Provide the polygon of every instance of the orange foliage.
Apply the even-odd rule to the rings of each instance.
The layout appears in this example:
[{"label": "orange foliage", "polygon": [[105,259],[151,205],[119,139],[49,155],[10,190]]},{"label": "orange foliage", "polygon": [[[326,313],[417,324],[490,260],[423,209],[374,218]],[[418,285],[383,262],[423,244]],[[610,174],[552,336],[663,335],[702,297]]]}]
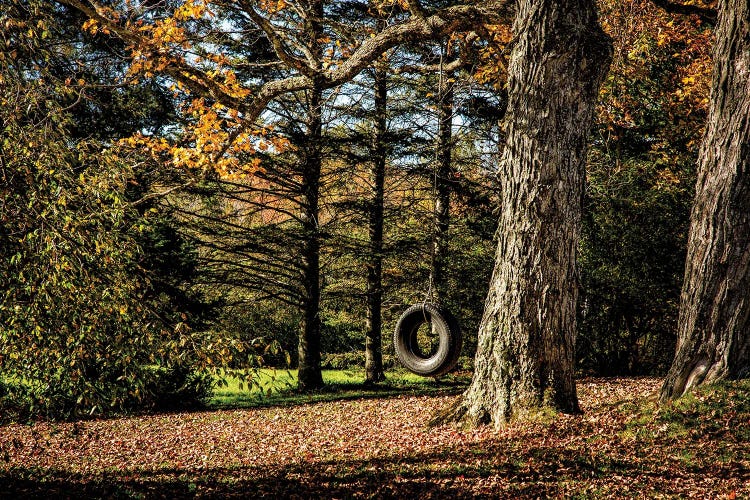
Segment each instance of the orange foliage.
[{"label": "orange foliage", "polygon": [[290,147],[286,139],[273,135],[270,128],[249,128],[237,111],[217,103],[210,105],[202,98],[196,98],[183,108],[184,116],[191,118],[191,126],[184,129],[179,141],[169,141],[163,137],[152,137],[139,134],[121,141],[121,146],[146,150],[155,158],[173,167],[204,171],[213,170],[226,180],[236,180],[257,173],[260,169],[260,158],[251,156],[256,152],[271,150],[282,151]]},{"label": "orange foliage", "polygon": [[[212,169],[223,178],[231,180],[251,175],[259,170],[260,158],[251,156],[258,151],[274,150],[281,151],[289,147],[285,139],[273,136],[269,128],[257,127],[245,121],[241,112],[232,102],[241,103],[252,91],[239,80],[227,57],[220,53],[197,56],[186,29],[187,22],[215,17],[206,0],[184,0],[169,16],[146,21],[144,17],[124,21],[121,25],[128,32],[134,34],[128,49],[131,62],[126,79],[135,84],[139,78],[152,78],[158,74],[167,75],[175,80],[171,88],[176,97],[190,102],[181,109],[187,124],[174,140],[138,134],[120,142],[120,146],[139,149],[174,167],[207,171]],[[92,34],[103,33],[108,35],[111,30],[95,19],[88,19],[82,28]],[[99,14],[116,23],[125,17],[110,9],[100,9]],[[283,0],[262,3],[270,10],[284,8]],[[193,93],[197,95],[191,99],[191,88],[203,89]],[[193,67],[196,71],[185,70]]]},{"label": "orange foliage", "polygon": [[487,25],[486,28],[490,38],[486,46],[482,47],[479,52],[480,63],[474,73],[474,77],[480,84],[487,84],[498,90],[503,88],[507,80],[507,70],[509,54],[506,49],[512,38],[512,31],[510,25]]},{"label": "orange foliage", "polygon": [[[615,55],[609,80],[602,91],[605,104],[602,110],[602,117],[617,126],[630,127],[637,116],[645,111],[642,100],[632,93],[626,91],[625,87],[635,81],[654,80],[662,96],[673,109],[671,113],[673,117],[691,117],[696,113],[701,120],[707,107],[711,72],[712,31],[704,27],[697,16],[680,16],[666,13],[647,0],[624,2],[620,0],[602,0],[602,26],[614,39]],[[674,66],[663,70],[663,76],[654,74],[656,65]]]}]

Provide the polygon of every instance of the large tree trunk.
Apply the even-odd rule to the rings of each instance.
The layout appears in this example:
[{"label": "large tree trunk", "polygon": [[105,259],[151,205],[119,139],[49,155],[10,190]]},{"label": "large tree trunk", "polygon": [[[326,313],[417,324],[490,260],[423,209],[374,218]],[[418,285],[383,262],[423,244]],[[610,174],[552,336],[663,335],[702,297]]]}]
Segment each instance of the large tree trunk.
[{"label": "large tree trunk", "polygon": [[387,65],[380,61],[375,67],[374,79],[375,93],[375,117],[371,149],[372,153],[372,162],[370,174],[371,191],[371,204],[369,212],[369,247],[367,267],[367,318],[365,348],[365,361],[366,383],[371,384],[384,380],[382,353],[382,319],[381,312],[383,292],[382,285],[384,204],[384,189],[386,158],[387,96]]},{"label": "large tree trunk", "polygon": [[692,212],[685,273],[681,298],[676,357],[662,387],[661,396],[662,401],[678,397],[694,386],[723,379],[736,379],[750,376],[750,247],[750,4],[745,0],[720,0],[714,57],[714,73],[708,122],[699,157],[699,168],[695,199]]},{"label": "large tree trunk", "polygon": [[[320,313],[321,303],[320,264],[321,234],[319,224],[319,207],[322,155],[322,122],[323,86],[317,81],[307,93],[307,128],[302,161],[303,247],[302,251],[303,267],[303,311],[304,321],[301,328],[298,346],[298,389],[303,390],[313,390],[323,386],[321,366],[321,322]],[[312,0],[309,6],[310,15],[306,23],[306,31],[309,35],[308,50],[317,57],[319,71],[322,52],[321,43],[323,32],[320,22],[323,14],[323,3],[318,0]]]},{"label": "large tree trunk", "polygon": [[430,292],[432,300],[439,303],[443,300],[446,286],[444,273],[448,247],[448,233],[450,222],[450,200],[452,176],[452,141],[453,91],[452,85],[449,81],[448,75],[441,75],[438,93],[438,128],[436,154],[437,159],[434,176],[435,189],[433,243],[430,276]]},{"label": "large tree trunk", "polygon": [[575,259],[579,233],[588,129],[592,120],[599,87],[611,59],[611,43],[598,24],[594,2],[590,0],[520,0],[514,27],[516,38],[509,67],[509,99],[506,142],[500,164],[501,206],[495,266],[480,328],[473,381],[455,408],[449,409],[448,418],[463,420],[472,425],[491,423],[499,426],[511,419],[546,407],[568,413],[579,412],[574,375],[575,306],[577,297],[577,281]]}]

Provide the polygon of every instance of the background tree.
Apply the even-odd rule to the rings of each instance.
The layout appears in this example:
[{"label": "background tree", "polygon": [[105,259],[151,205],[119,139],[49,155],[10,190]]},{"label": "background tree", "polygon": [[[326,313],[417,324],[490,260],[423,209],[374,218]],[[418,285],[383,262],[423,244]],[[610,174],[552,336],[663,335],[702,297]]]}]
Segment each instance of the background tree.
[{"label": "background tree", "polygon": [[750,177],[747,173],[750,165],[750,79],[747,72],[750,67],[750,7],[747,2],[722,0],[718,5],[719,12],[714,53],[714,71],[707,127],[700,152],[695,200],[692,211],[684,281],[681,298],[676,357],[662,387],[661,396],[662,401],[679,397],[694,386],[719,380],[744,378],[750,375],[750,336],[747,332],[750,309],[747,293],[750,282],[750,234],[747,217],[750,212]]},{"label": "background tree", "polygon": [[374,383],[384,380],[382,350],[383,254],[384,246],[384,231],[385,178],[388,147],[386,143],[387,132],[388,100],[388,69],[385,61],[374,64],[374,120],[372,133],[370,185],[372,190],[370,200],[368,228],[369,236],[369,254],[367,268],[367,317],[365,349],[365,382]]}]

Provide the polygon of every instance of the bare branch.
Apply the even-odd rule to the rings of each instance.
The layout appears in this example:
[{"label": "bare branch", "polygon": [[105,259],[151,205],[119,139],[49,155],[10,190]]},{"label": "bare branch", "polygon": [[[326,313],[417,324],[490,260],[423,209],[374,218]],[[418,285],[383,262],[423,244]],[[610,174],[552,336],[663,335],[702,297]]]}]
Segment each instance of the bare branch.
[{"label": "bare branch", "polygon": [[[280,35],[267,25],[263,28],[264,21],[258,14],[253,19],[266,34],[277,49],[277,56],[288,59],[284,62],[302,74],[268,82],[259,86],[253,96],[241,101],[227,93],[206,74],[185,61],[172,61],[163,69],[164,73],[179,81],[197,93],[205,93],[223,104],[242,112],[249,123],[255,122],[272,100],[285,94],[309,89],[316,85],[320,88],[332,88],[348,82],[388,50],[402,44],[441,38],[459,31],[470,31],[492,18],[508,18],[514,7],[513,0],[497,0],[480,6],[473,4],[457,5],[440,9],[429,15],[420,12],[421,6],[414,0],[408,4],[415,10],[408,20],[399,24],[389,26],[363,42],[348,59],[328,70],[320,70],[310,63],[300,71],[301,60],[293,57],[284,50]],[[58,0],[63,3],[79,10],[107,28],[123,40],[133,46],[148,46],[148,40],[134,30],[108,17],[108,10],[94,0]]]},{"label": "bare branch", "polygon": [[313,71],[308,64],[304,61],[287,52],[284,42],[281,36],[275,29],[271,22],[259,14],[254,8],[248,0],[239,0],[243,10],[256,25],[261,28],[272,45],[277,56],[285,64],[290,68],[296,70],[300,73],[312,77]]},{"label": "bare branch", "polygon": [[460,69],[466,65],[466,63],[462,58],[458,58],[450,62],[441,64],[411,65],[403,65],[394,69],[393,73],[399,74],[419,73],[417,74],[432,73],[442,71],[446,73],[450,73]]},{"label": "bare branch", "polygon": [[173,192],[192,186],[195,182],[191,179],[190,181],[174,186],[163,191],[150,193],[130,203],[130,206],[137,206],[153,199],[165,197]]},{"label": "bare branch", "polygon": [[685,4],[668,0],[652,0],[654,4],[669,13],[684,15],[697,15],[703,21],[711,25],[715,25],[717,20],[717,11],[714,9],[692,5]]}]

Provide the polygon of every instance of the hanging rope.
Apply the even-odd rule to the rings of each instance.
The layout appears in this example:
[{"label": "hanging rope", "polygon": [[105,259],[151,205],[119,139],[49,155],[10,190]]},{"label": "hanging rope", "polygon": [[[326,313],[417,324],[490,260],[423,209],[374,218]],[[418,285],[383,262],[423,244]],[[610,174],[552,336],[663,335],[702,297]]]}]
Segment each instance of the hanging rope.
[{"label": "hanging rope", "polygon": [[[436,247],[437,243],[436,238],[436,215],[433,209],[432,240],[432,248],[430,254],[431,259],[427,290],[423,301],[423,305],[434,302],[434,282],[433,271],[435,267],[436,259]],[[438,95],[438,106],[442,105],[445,89],[444,60],[446,49],[445,43],[441,43],[440,50],[437,97]],[[434,158],[432,169],[432,195],[433,203],[437,197],[438,167],[440,160],[440,149],[438,145],[439,141],[435,141]]]}]

